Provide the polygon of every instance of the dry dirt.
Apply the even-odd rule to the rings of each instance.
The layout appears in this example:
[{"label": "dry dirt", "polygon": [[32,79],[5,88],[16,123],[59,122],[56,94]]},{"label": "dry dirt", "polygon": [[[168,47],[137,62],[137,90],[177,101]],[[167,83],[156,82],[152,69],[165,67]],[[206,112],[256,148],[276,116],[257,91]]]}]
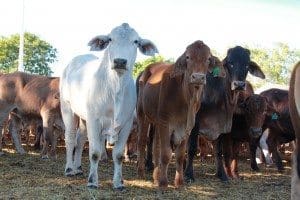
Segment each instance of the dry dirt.
[{"label": "dry dirt", "polygon": [[60,146],[58,152],[58,158],[56,161],[48,160],[42,160],[38,152],[29,147],[24,147],[29,153],[23,156],[16,154],[11,146],[3,148],[5,155],[0,157],[0,199],[104,199],[239,199],[261,199],[265,200],[272,199],[290,199],[290,174],[291,170],[290,163],[285,163],[286,170],[282,173],[278,173],[276,169],[260,166],[261,171],[257,173],[250,170],[249,159],[241,158],[239,167],[243,180],[233,180],[226,184],[221,182],[214,176],[215,168],[213,159],[208,159],[204,162],[200,162],[199,157],[195,162],[195,182],[187,184],[182,188],[177,190],[173,187],[172,182],[175,172],[175,167],[173,161],[170,166],[169,173],[169,179],[170,185],[167,191],[160,192],[152,183],[151,174],[147,172],[147,180],[140,180],[136,178],[136,162],[124,163],[123,168],[123,174],[125,181],[126,190],[121,192],[112,190],[112,183],[113,165],[111,160],[106,163],[100,163],[99,168],[99,175],[100,189],[90,189],[86,188],[89,163],[88,160],[88,150],[86,149],[83,156],[83,165],[84,175],[76,177],[64,177],[65,151],[64,147]]}]

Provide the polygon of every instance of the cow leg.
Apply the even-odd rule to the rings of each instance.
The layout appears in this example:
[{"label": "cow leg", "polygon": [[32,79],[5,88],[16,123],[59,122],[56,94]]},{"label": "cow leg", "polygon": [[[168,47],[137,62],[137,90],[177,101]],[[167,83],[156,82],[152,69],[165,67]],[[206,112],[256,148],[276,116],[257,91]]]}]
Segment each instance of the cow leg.
[{"label": "cow leg", "polygon": [[[153,177],[154,185],[158,185],[159,184],[160,170],[160,153],[161,155],[160,146],[160,141],[159,134],[157,132],[153,132],[152,135],[152,139],[153,143],[151,145],[151,150],[154,150],[152,151],[151,152],[151,163],[152,161],[152,156],[153,154],[154,166],[153,173]],[[147,151],[150,151],[148,148]],[[152,126],[154,126],[153,124]]]},{"label": "cow leg", "polygon": [[231,166],[232,159],[233,155],[232,148],[232,140],[230,134],[230,133],[228,134],[224,134],[220,139],[222,144],[224,160],[225,168],[226,173],[228,177],[233,178],[233,176]]},{"label": "cow leg", "polygon": [[239,148],[241,143],[236,141],[233,141],[232,146],[232,156],[231,167],[231,171],[232,177],[236,179],[240,178],[238,171],[238,162],[237,157],[238,159]]},{"label": "cow leg", "polygon": [[35,139],[34,148],[37,150],[41,148],[40,146],[41,142],[42,132],[43,134],[43,128],[41,124],[37,124],[36,127],[36,131],[35,135],[36,133]]},{"label": "cow leg", "polygon": [[0,111],[1,109],[0,118],[0,140],[1,138],[0,147],[0,155],[2,155],[3,154],[2,149],[2,129],[3,131],[5,121],[8,119],[8,116],[10,112],[13,108],[13,107],[8,105],[4,102],[1,102],[0,100]]},{"label": "cow leg", "polygon": [[284,169],[281,157],[280,157],[277,146],[278,146],[278,145],[275,134],[270,134],[267,140],[268,148],[269,146],[270,153],[272,153],[272,157],[274,160],[277,167],[278,171],[280,171],[280,172],[284,170]]},{"label": "cow leg", "polygon": [[[87,138],[87,133],[86,126],[82,120],[80,120],[79,127],[78,132],[77,130],[76,141],[77,141],[76,144],[74,156],[74,167],[75,167],[74,171],[75,175],[79,175],[83,174],[81,163],[82,158],[82,154],[85,142],[86,142]],[[102,143],[101,146],[105,146],[105,141],[103,145]]]},{"label": "cow leg", "polygon": [[74,174],[73,158],[73,154],[75,146],[76,140],[76,132],[78,120],[78,116],[75,115],[71,110],[69,106],[69,105],[62,101],[61,104],[61,110],[62,116],[65,126],[65,136],[66,154],[66,158],[65,175],[68,176],[73,176]]},{"label": "cow leg", "polygon": [[137,169],[138,177],[144,179],[145,177],[145,151],[147,140],[147,133],[149,125],[149,123],[148,123],[142,113],[141,115],[139,115],[137,119],[138,123],[138,136],[137,153],[138,157],[137,158]]},{"label": "cow leg", "polygon": [[100,131],[102,129],[97,122],[97,120],[92,117],[89,117],[86,122],[88,136],[89,146],[89,152],[90,168],[87,187],[92,188],[97,188],[99,187],[98,182],[98,166],[102,150],[101,148],[105,148],[105,147],[100,145],[104,143],[104,137]]},{"label": "cow leg", "polygon": [[12,137],[13,142],[18,153],[20,154],[24,154],[26,153],[23,147],[22,148],[21,139],[20,131],[21,127],[21,119],[20,119],[16,116],[15,115],[11,115],[11,119],[9,125],[9,131]]},{"label": "cow leg", "polygon": [[183,185],[184,181],[183,174],[183,164],[185,157],[186,147],[186,143],[187,139],[184,139],[176,148],[175,154],[176,156],[176,171],[174,183],[175,187],[177,188]]},{"label": "cow leg", "polygon": [[166,126],[161,125],[157,125],[157,133],[159,134],[160,142],[160,147],[161,151],[160,156],[160,173],[159,186],[161,189],[165,189],[168,185],[168,180],[167,176],[168,166],[171,159],[172,151],[170,143],[170,139],[169,128]]},{"label": "cow leg", "polygon": [[187,162],[185,170],[185,178],[187,182],[194,182],[195,180],[194,176],[193,161],[195,156],[197,152],[198,140],[198,134],[194,131],[194,127],[188,139],[188,155]]},{"label": "cow leg", "polygon": [[223,136],[222,134],[221,134],[218,139],[213,142],[214,147],[215,151],[217,171],[216,176],[221,179],[221,181],[227,182],[228,180],[228,178],[225,172],[223,164],[223,149],[221,140]]},{"label": "cow leg", "polygon": [[[41,155],[43,159],[47,159],[49,154],[51,159],[56,159],[56,142],[58,141],[53,141],[58,139],[54,136],[53,127],[54,122],[52,114],[48,111],[42,111],[41,116],[42,116],[43,128],[43,135],[44,141]],[[51,148],[48,147],[51,145]]]},{"label": "cow leg", "polygon": [[122,128],[119,134],[119,138],[114,146],[112,154],[114,164],[114,168],[113,185],[115,189],[119,190],[123,190],[124,188],[122,173],[122,163],[124,150],[128,137],[129,136],[133,121],[133,115],[125,124]]},{"label": "cow leg", "polygon": [[272,165],[273,163],[270,153],[267,143],[267,141],[266,143],[269,133],[269,129],[266,129],[263,133],[263,134],[259,141],[260,149],[261,147],[265,160],[266,164],[268,165]]},{"label": "cow leg", "polygon": [[147,171],[148,171],[148,172],[153,170],[154,169],[153,160],[152,162],[153,145],[153,141],[155,132],[155,128],[153,124],[150,124],[148,133],[149,137],[147,143],[146,160],[145,166]]},{"label": "cow leg", "polygon": [[250,161],[251,169],[255,171],[259,171],[259,170],[256,160],[256,152],[258,145],[258,140],[260,139],[250,139],[249,145],[250,153]]}]

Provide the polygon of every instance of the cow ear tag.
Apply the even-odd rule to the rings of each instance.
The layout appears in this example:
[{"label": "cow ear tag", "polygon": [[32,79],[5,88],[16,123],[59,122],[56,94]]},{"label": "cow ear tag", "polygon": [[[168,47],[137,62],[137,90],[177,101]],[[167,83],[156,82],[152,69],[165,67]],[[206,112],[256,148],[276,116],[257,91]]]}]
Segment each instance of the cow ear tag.
[{"label": "cow ear tag", "polygon": [[218,77],[220,73],[220,68],[221,67],[215,66],[212,71],[213,77]]},{"label": "cow ear tag", "polygon": [[278,120],[278,115],[275,113],[273,113],[271,117],[272,120]]}]

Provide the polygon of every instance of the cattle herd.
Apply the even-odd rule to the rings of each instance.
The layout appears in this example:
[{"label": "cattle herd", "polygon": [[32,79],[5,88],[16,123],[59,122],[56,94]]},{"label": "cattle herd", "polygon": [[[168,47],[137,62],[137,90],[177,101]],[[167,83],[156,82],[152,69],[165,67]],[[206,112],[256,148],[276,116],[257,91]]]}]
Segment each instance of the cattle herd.
[{"label": "cattle herd", "polygon": [[[289,90],[270,89],[255,95],[251,84],[246,79],[248,72],[264,80],[265,76],[259,65],[250,59],[250,51],[240,46],[230,48],[222,61],[213,55],[209,47],[203,41],[196,41],[188,45],[175,63],[155,63],[147,66],[134,82],[132,73],[138,50],[145,55],[152,56],[159,51],[150,40],[142,39],[134,29],[125,23],[114,28],[109,34],[96,36],[88,43],[92,51],[104,51],[103,57],[99,58],[91,54],[78,56],[73,59],[64,70],[60,78],[47,77],[19,72],[0,75],[0,130],[0,156],[2,153],[2,137],[7,129],[19,154],[25,153],[20,140],[20,131],[29,128],[36,136],[35,146],[38,150],[41,143],[41,158],[46,159],[56,159],[57,138],[65,138],[66,156],[65,176],[75,176],[83,173],[81,161],[84,144],[88,141],[90,166],[87,187],[98,188],[98,164],[101,159],[106,159],[106,143],[113,145],[112,157],[114,165],[113,186],[116,190],[123,190],[122,162],[124,155],[127,160],[132,154],[137,153],[137,176],[145,179],[145,170],[153,170],[153,181],[161,189],[167,188],[169,182],[167,178],[168,168],[173,151],[175,155],[176,171],[174,178],[174,187],[179,188],[187,181],[195,181],[193,161],[198,149],[199,137],[212,143],[216,164],[216,175],[222,182],[240,178],[238,170],[238,159],[241,143],[249,143],[251,167],[254,171],[259,170],[256,160],[256,151],[260,148],[263,138],[279,171],[285,170],[277,146],[296,140],[293,157],[294,163],[292,178],[292,199],[300,199],[300,144],[296,142],[300,137],[300,62],[296,64],[292,73]],[[267,133],[267,137],[261,136]]]}]

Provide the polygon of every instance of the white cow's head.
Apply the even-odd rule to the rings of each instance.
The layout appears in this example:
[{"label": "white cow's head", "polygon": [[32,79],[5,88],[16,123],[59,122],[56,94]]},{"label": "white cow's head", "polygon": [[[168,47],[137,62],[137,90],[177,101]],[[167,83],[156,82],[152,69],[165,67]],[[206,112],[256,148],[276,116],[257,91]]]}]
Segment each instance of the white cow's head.
[{"label": "white cow's head", "polygon": [[109,60],[108,61],[111,68],[119,72],[123,72],[127,70],[131,71],[135,62],[137,53],[137,48],[139,48],[140,52],[146,55],[152,56],[156,53],[158,53],[156,46],[149,40],[140,38],[137,32],[126,23],[125,23],[113,29],[110,34],[106,35],[102,35],[94,37],[88,44],[91,48],[91,51],[100,51],[106,48],[106,52]]}]

